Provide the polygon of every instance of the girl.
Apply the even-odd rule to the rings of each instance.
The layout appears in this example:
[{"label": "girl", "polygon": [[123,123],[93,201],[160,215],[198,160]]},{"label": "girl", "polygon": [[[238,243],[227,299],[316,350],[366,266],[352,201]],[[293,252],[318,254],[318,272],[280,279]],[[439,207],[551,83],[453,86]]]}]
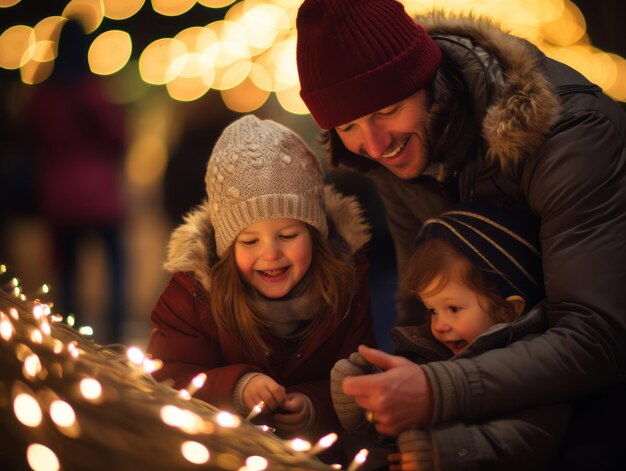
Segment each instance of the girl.
[{"label": "girl", "polygon": [[[425,222],[403,278],[402,289],[418,297],[429,314],[430,322],[425,325],[396,327],[390,332],[396,346],[396,354],[418,363],[428,363],[434,367],[443,367],[445,359],[457,361],[526,339],[545,330],[547,322],[542,304],[537,304],[544,296],[538,230],[535,220],[510,208],[500,208],[478,203],[467,203]],[[393,442],[374,437],[377,461],[371,460],[368,469],[384,469],[399,470],[421,470],[434,471],[491,466],[495,469],[549,469],[556,458],[567,423],[568,411],[564,405],[518,411],[518,414],[477,422],[471,421],[440,424],[429,430],[409,430],[401,433],[397,440],[398,451],[388,452],[395,447]],[[345,376],[372,372],[371,365],[358,353],[353,353],[349,360],[340,360],[333,370],[333,398],[343,425],[350,431],[364,430],[377,420],[374,412],[361,410],[341,392],[341,382]],[[519,383],[523,385],[523,371]]]},{"label": "girl", "polygon": [[339,427],[332,405],[329,389],[329,373],[334,363],[363,343],[374,345],[369,293],[365,277],[366,261],[362,250],[371,236],[357,201],[324,187],[322,170],[314,153],[295,133],[280,124],[248,115],[229,125],[217,141],[208,164],[205,180],[208,200],[187,215],[170,239],[165,267],[173,276],[154,307],[151,318],[153,325],[146,352],[163,361],[163,368],[153,374],[157,380],[171,379],[177,389],[185,386],[201,371],[207,375],[206,383],[194,396],[216,406],[245,416],[261,401],[265,404],[261,417],[263,423],[274,426],[281,437],[297,436],[316,440]]}]

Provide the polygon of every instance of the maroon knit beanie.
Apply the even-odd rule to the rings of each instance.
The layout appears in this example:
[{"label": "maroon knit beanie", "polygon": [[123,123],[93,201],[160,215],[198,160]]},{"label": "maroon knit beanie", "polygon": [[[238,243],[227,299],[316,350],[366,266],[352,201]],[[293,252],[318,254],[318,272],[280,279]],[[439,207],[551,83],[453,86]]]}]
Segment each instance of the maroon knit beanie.
[{"label": "maroon knit beanie", "polygon": [[297,62],[301,88],[300,94],[316,122],[322,129],[330,129],[376,111],[408,97],[428,84],[440,63],[441,50],[421,27],[406,13],[402,4],[394,0],[305,0],[298,11],[297,20]]}]

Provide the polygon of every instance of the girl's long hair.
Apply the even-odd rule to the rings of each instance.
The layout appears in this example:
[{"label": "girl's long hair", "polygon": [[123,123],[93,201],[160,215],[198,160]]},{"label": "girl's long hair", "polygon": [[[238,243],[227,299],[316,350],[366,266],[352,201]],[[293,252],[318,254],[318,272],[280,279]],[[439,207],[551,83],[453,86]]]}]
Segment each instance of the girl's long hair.
[{"label": "girl's long hair", "polygon": [[[216,320],[218,328],[234,336],[250,353],[255,360],[262,361],[271,351],[262,334],[268,329],[266,323],[254,313],[246,293],[250,288],[237,269],[234,253],[234,244],[231,244],[225,255],[210,269],[210,304],[212,315]],[[340,248],[333,245],[311,226],[307,225],[312,241],[312,261],[308,273],[311,278],[310,289],[322,297],[325,307],[320,306],[320,314],[310,322],[309,328],[301,334],[304,335],[321,322],[334,317],[341,317],[348,308],[357,285],[355,268],[349,257],[342,253]]]},{"label": "girl's long hair", "polygon": [[419,299],[421,295],[434,295],[441,291],[449,281],[454,280],[462,284],[475,292],[482,307],[491,317],[496,322],[510,322],[519,317],[510,303],[500,295],[496,288],[484,275],[483,271],[449,243],[441,239],[428,239],[419,243],[416,247],[405,270],[401,286],[404,291],[414,295]]}]

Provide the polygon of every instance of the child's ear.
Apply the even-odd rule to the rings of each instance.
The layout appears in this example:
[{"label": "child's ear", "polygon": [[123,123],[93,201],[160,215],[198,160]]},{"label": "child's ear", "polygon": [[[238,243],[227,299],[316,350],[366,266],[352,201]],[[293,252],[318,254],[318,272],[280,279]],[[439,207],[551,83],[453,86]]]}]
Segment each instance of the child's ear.
[{"label": "child's ear", "polygon": [[508,302],[512,305],[513,309],[517,316],[521,315],[523,313],[525,306],[525,300],[521,297],[518,295],[512,295],[506,298],[507,303]]}]

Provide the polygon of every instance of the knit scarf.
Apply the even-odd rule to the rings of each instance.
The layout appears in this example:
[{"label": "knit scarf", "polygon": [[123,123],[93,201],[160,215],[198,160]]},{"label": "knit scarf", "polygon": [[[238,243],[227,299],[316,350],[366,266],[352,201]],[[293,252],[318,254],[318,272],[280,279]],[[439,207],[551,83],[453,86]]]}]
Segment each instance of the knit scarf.
[{"label": "knit scarf", "polygon": [[251,306],[261,323],[268,331],[281,338],[288,339],[295,339],[306,335],[316,323],[307,321],[316,321],[325,306],[322,297],[311,289],[311,278],[308,273],[287,295],[281,298],[267,298],[253,288],[249,289]]}]

